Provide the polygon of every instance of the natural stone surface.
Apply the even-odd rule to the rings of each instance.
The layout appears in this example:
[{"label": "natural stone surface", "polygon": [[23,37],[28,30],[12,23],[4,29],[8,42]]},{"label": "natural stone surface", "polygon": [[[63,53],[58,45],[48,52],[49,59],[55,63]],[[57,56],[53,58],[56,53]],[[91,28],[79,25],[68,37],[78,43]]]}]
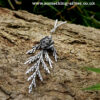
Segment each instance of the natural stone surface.
[{"label": "natural stone surface", "polygon": [[[33,92],[30,94],[28,94],[28,87],[30,83],[26,81],[29,75],[25,75],[26,70],[31,66],[29,65],[25,65],[23,64],[27,59],[30,55],[25,54],[27,50],[31,49],[31,47],[37,43],[40,39],[47,35],[49,35],[49,32],[53,27],[55,21],[47,18],[40,15],[37,15],[31,14],[25,11],[12,11],[4,8],[0,8],[0,100],[100,100],[100,92],[98,91],[84,91],[81,89],[100,82],[100,75],[92,72],[88,72],[84,70],[84,66],[100,68],[100,30],[98,29],[91,28],[73,24],[65,24],[59,27],[53,35],[53,40],[55,41],[55,45],[59,57],[58,62],[54,62],[53,67],[54,68],[49,70],[51,70],[51,74],[47,74],[41,69],[44,80],[43,82],[40,82],[39,78],[38,80],[37,78],[37,87],[33,88]],[[52,60],[54,60],[55,59],[51,56]]]}]

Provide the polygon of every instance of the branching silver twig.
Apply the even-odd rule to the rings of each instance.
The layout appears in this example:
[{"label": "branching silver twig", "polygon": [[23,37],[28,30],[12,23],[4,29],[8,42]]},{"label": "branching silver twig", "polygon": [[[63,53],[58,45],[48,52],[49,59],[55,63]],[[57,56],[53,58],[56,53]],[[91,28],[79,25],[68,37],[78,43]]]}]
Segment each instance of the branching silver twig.
[{"label": "branching silver twig", "polygon": [[52,33],[56,31],[57,27],[59,27],[61,25],[66,23],[66,21],[61,23],[57,25],[58,20],[56,19],[54,26],[54,27],[50,32]]},{"label": "branching silver twig", "polygon": [[[48,74],[49,72],[50,74],[50,71],[45,62],[43,58],[43,56],[45,56],[45,60],[49,63],[51,69],[52,67],[53,61],[51,60],[49,56],[48,51],[52,51],[53,53],[53,55],[55,59],[55,61],[57,61],[57,57],[58,58],[56,50],[54,46],[54,41],[52,40],[52,36],[48,36],[44,37],[44,38],[40,40],[40,43],[32,47],[32,49],[27,51],[26,54],[31,54],[35,52],[37,50],[42,49],[39,53],[34,56],[28,58],[28,59],[25,63],[25,64],[29,64],[35,61],[37,62],[35,63],[34,64],[34,65],[29,68],[26,72],[26,74],[30,74],[28,73],[33,72],[33,74],[26,80],[28,81],[32,80],[31,84],[29,86],[29,94],[32,90],[33,85],[35,88],[36,86],[36,77],[38,76],[41,81],[43,81],[43,80],[40,70],[40,64],[42,64],[42,66]],[[56,20],[54,27],[51,31],[52,32],[50,33],[55,32],[56,28],[65,23],[67,22],[63,22],[57,25],[57,21],[59,20]]]}]

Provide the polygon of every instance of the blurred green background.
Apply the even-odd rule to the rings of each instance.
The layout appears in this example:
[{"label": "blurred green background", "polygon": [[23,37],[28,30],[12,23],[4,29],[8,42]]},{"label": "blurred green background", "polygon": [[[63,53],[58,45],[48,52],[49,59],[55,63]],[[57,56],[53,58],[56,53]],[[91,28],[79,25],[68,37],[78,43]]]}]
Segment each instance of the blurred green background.
[{"label": "blurred green background", "polygon": [[[4,7],[15,10],[20,10],[18,9],[26,10],[32,13],[39,14],[40,14],[49,18],[54,19],[58,19],[63,21],[67,20],[70,23],[81,24],[79,25],[89,26],[97,28],[100,28],[100,0],[61,0],[63,1],[57,0],[0,0],[0,6],[3,7]],[[81,3],[85,2],[89,3],[91,2],[95,2],[95,5],[66,5],[68,6],[62,5],[63,6],[55,5],[32,5],[32,2],[65,2],[69,3],[74,2],[81,2]]]}]

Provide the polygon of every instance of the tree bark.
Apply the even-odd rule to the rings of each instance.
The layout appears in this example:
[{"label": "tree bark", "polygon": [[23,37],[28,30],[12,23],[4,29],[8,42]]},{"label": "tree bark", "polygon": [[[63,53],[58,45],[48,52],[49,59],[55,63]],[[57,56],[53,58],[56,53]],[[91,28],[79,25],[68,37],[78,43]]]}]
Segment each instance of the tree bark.
[{"label": "tree bark", "polygon": [[100,82],[100,75],[95,73],[84,70],[84,66],[91,67],[95,67],[100,68],[100,30],[98,29],[93,28],[89,27],[85,27],[80,25],[71,24],[67,23],[61,26],[57,29],[55,33],[52,34],[53,39],[55,42],[55,47],[57,51],[58,55],[58,62],[55,62],[51,54],[50,56],[54,63],[53,62],[53,67],[54,68],[50,69],[51,74],[46,74],[41,68],[41,72],[44,80],[42,83],[38,78],[36,82],[37,83],[37,87],[33,89],[32,93],[28,94],[28,87],[30,83],[31,82],[27,82],[28,75],[24,74],[30,66],[31,65],[24,65],[24,63],[30,55],[26,55],[26,51],[30,49],[38,42],[44,37],[50,35],[50,31],[53,27],[55,21],[42,16],[29,13],[30,12],[19,10],[21,11],[12,11],[5,8],[0,8],[0,100],[100,100],[100,92],[98,91],[83,91],[82,89]]}]

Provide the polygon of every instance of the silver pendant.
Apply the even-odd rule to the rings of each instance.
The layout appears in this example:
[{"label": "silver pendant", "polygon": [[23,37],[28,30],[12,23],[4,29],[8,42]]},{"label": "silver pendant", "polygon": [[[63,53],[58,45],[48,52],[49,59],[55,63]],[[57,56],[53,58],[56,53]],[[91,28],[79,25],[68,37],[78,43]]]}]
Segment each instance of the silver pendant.
[{"label": "silver pendant", "polygon": [[[45,62],[46,61],[47,62],[49,63],[51,69],[52,67],[53,62],[49,56],[48,52],[52,51],[50,52],[52,52],[56,62],[57,62],[57,58],[58,58],[56,50],[54,46],[54,41],[52,40],[52,36],[50,35],[51,36],[47,36],[40,40],[39,44],[38,44],[34,46],[33,46],[31,50],[28,50],[26,54],[31,54],[35,52],[36,50],[40,50],[40,52],[34,56],[29,57],[27,61],[26,60],[25,64],[29,64],[34,62],[36,61],[36,63],[34,63],[34,65],[29,68],[26,72],[27,75],[28,73],[33,72],[33,74],[27,79],[28,81],[32,80],[31,84],[29,86],[29,94],[32,90],[33,85],[35,88],[36,86],[36,77],[38,76],[41,81],[43,81],[43,80],[40,70],[40,64],[42,64],[43,69],[48,73],[50,73],[50,71]],[[56,28],[65,23],[67,22],[63,22],[57,25],[57,21],[59,20],[56,20],[54,27],[50,32],[52,33],[55,32]],[[44,58],[45,60],[44,62]]]}]

